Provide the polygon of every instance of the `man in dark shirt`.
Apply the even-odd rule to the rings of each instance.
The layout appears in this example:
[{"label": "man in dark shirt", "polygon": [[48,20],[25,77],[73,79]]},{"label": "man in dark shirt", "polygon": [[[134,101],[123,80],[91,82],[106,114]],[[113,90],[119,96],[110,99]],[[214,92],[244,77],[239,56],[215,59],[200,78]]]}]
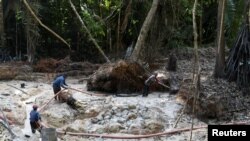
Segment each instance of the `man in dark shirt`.
[{"label": "man in dark shirt", "polygon": [[40,123],[41,119],[41,117],[38,111],[37,110],[38,106],[37,105],[33,105],[33,109],[30,113],[30,122],[32,133],[35,133],[37,128],[38,129],[40,129],[37,131],[41,132],[41,130],[40,130],[42,127]]},{"label": "man in dark shirt", "polygon": [[159,74],[155,73],[154,74],[150,76],[146,81],[145,79],[144,86],[142,97],[143,95],[143,97],[147,97],[149,92],[149,87],[153,82],[157,82],[158,84],[159,80],[157,79],[157,75]]},{"label": "man in dark shirt", "polygon": [[[54,81],[53,84],[53,88],[54,94],[57,94],[60,90],[61,92],[61,87],[67,89],[68,85],[65,83],[66,75],[62,75],[58,76]],[[56,95],[55,100],[60,100],[58,95],[57,97]]]}]

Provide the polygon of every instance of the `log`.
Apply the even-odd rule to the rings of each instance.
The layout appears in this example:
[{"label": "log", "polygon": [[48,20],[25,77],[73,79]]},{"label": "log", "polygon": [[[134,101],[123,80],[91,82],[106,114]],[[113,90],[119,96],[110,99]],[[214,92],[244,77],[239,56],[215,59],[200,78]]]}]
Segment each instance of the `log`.
[{"label": "log", "polygon": [[177,56],[175,54],[171,53],[169,57],[168,63],[166,69],[169,71],[176,71],[177,69]]},{"label": "log", "polygon": [[74,109],[76,109],[78,105],[76,103],[77,100],[71,96],[73,95],[71,94],[67,91],[63,91],[58,94],[58,98],[60,102],[65,102]]}]

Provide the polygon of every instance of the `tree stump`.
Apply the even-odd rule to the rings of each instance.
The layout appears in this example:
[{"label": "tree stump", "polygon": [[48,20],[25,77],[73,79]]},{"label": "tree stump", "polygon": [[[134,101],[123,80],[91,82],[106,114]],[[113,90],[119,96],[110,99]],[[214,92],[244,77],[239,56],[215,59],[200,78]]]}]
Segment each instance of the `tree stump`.
[{"label": "tree stump", "polygon": [[54,128],[43,128],[41,132],[42,141],[57,141],[57,136],[56,129]]},{"label": "tree stump", "polygon": [[171,53],[169,57],[168,63],[166,69],[169,71],[176,71],[177,69],[177,56],[173,53]]}]

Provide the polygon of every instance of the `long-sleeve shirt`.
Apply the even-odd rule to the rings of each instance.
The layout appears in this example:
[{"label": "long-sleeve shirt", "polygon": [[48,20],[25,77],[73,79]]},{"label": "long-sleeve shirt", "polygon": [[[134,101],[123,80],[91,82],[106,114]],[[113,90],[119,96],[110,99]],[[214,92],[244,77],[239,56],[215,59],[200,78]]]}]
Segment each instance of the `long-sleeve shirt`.
[{"label": "long-sleeve shirt", "polygon": [[53,87],[61,87],[66,88],[66,86],[68,86],[65,82],[65,78],[62,76],[60,76],[56,78],[53,83]]},{"label": "long-sleeve shirt", "polygon": [[30,121],[32,122],[36,122],[40,120],[41,120],[41,118],[39,112],[35,111],[37,110],[32,110],[30,113]]},{"label": "long-sleeve shirt", "polygon": [[150,85],[154,82],[158,82],[158,80],[155,75],[151,75],[145,82],[145,85],[149,86]]}]

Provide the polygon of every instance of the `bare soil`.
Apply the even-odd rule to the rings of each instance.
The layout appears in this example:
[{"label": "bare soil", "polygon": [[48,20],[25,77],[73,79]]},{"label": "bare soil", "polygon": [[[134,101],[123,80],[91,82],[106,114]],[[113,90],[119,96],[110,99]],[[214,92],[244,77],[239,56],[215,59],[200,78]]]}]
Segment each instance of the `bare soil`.
[{"label": "bare soil", "polygon": [[[85,108],[78,111],[71,109],[66,103],[60,103],[56,101],[52,101],[42,113],[43,122],[49,126],[53,126],[59,130],[63,130],[67,129],[74,132],[97,133],[121,136],[130,135],[144,135],[159,132],[164,132],[172,130],[176,128],[186,128],[191,127],[192,115],[188,106],[182,113],[185,102],[184,96],[191,94],[187,86],[185,92],[180,94],[172,95],[167,92],[151,92],[147,98],[140,95],[133,97],[117,97],[112,95],[101,97],[89,96],[80,92],[72,91],[71,92],[75,98],[85,105]],[[215,64],[215,51],[212,47],[199,50],[200,58],[200,63],[202,68],[201,75],[200,98],[198,105],[199,112],[194,119],[194,126],[199,126],[211,124],[218,124],[242,121],[249,121],[250,115],[249,109],[250,99],[248,95],[243,95],[234,82],[229,82],[223,79],[214,79],[212,75]],[[14,140],[19,141],[35,141],[40,139],[40,133],[31,134],[29,124],[28,113],[31,109],[32,104],[44,105],[53,95],[51,84],[53,78],[48,74],[32,73],[36,81],[10,80],[11,81],[4,80],[0,81],[0,97],[2,101],[0,104],[5,113],[8,114],[8,118],[14,121],[14,124],[10,127],[17,136]],[[157,71],[162,75],[174,75],[182,86],[184,86],[183,80],[192,79],[192,49],[189,49],[176,52],[178,60],[177,65],[177,72],[168,72],[165,70],[167,61],[161,62]],[[190,132],[182,132],[178,134],[139,139],[132,139],[132,141],[152,141],[156,140],[163,141],[187,141],[190,137]],[[72,76],[65,81],[72,87],[83,91],[87,91],[86,80],[80,81],[78,80],[89,76]],[[72,141],[95,141],[102,140],[108,141],[116,139],[111,139],[79,136],[59,135],[59,140]],[[207,129],[205,129],[194,130],[192,137],[194,141],[207,141]],[[7,130],[0,126],[1,135],[0,140],[12,140]],[[10,85],[14,86],[26,92],[26,94],[19,90],[9,86]],[[25,88],[20,88],[20,83],[25,83]],[[207,101],[214,102],[217,104],[209,105]],[[30,138],[25,137],[24,134],[30,134]],[[179,123],[175,124],[179,117],[180,117]],[[92,92],[95,93],[103,93],[101,92]]]}]

